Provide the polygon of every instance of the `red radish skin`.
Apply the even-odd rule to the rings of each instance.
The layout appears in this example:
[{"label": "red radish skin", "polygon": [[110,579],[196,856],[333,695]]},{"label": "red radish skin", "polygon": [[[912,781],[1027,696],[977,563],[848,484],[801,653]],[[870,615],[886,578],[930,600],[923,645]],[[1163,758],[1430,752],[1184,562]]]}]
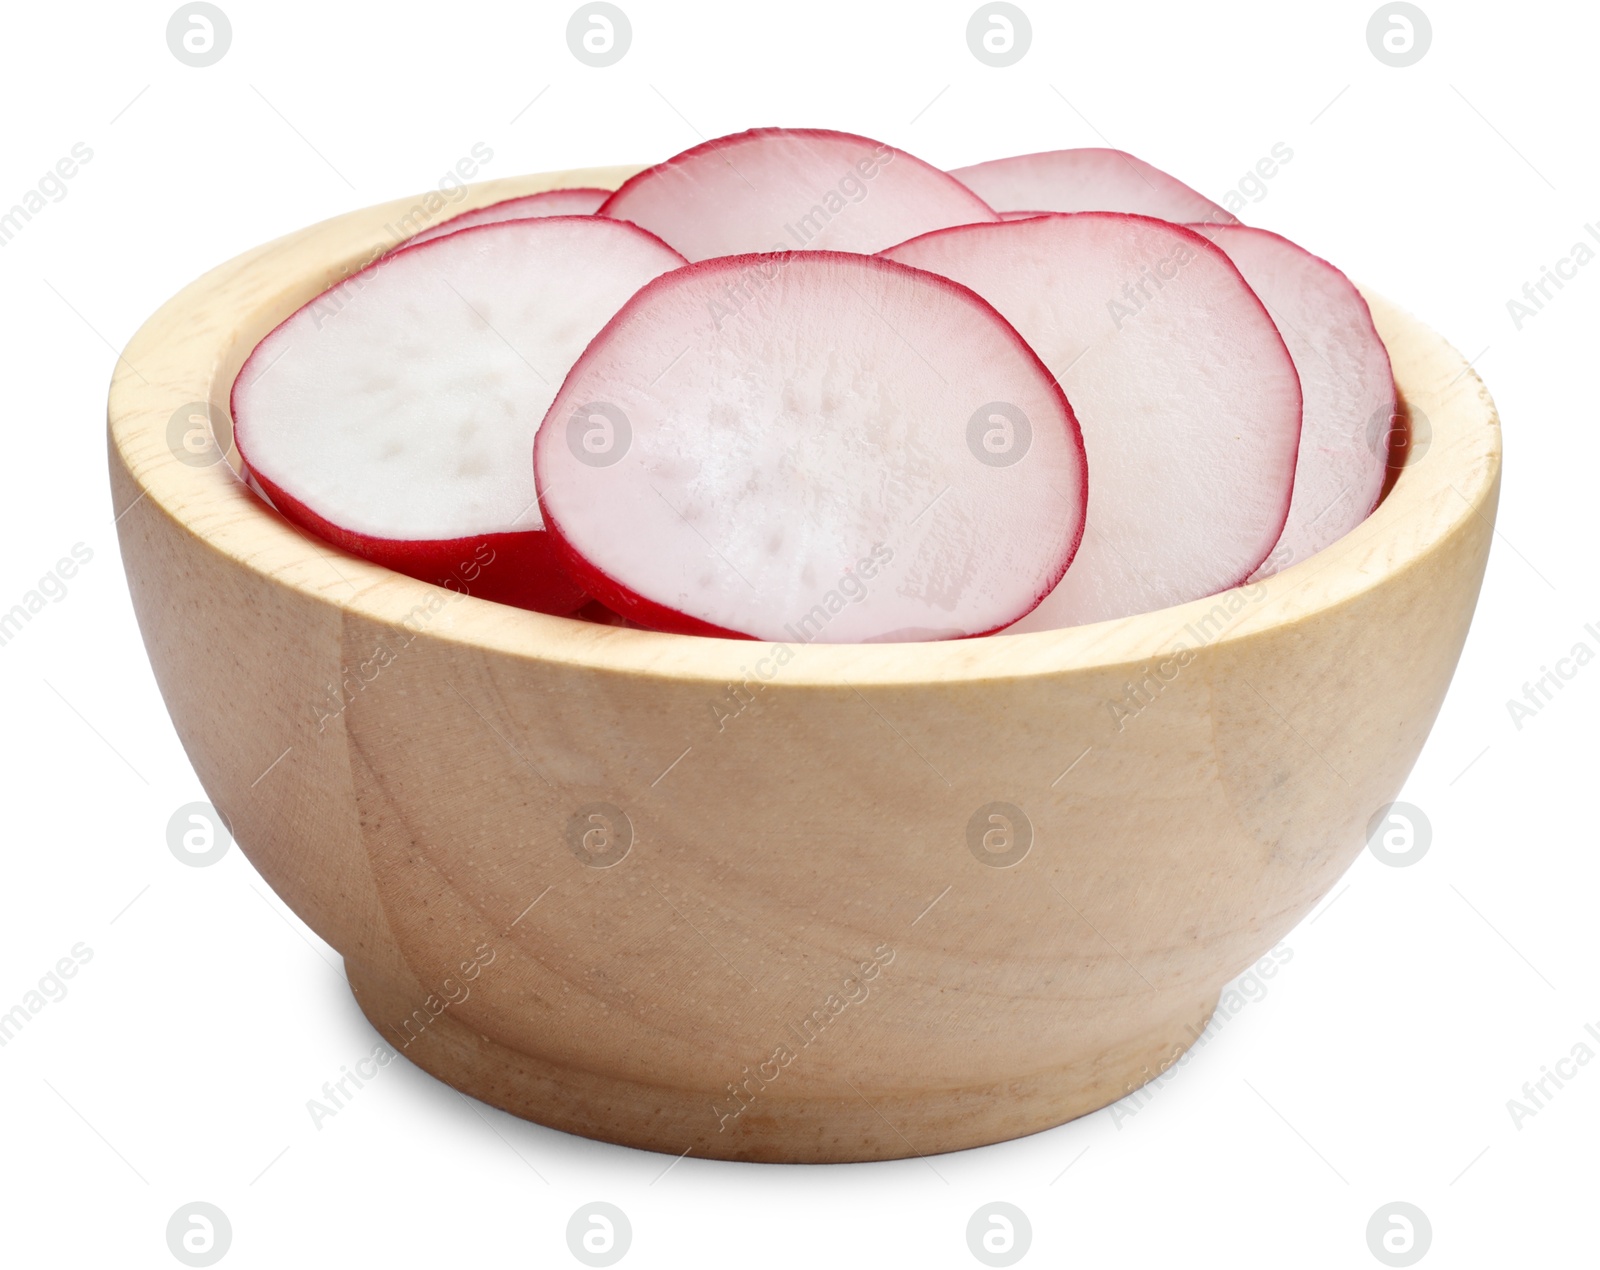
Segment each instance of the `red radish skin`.
[{"label": "red radish skin", "polygon": [[587,595],[627,624],[651,631],[705,637],[750,640],[759,637],[708,622],[640,595],[575,549],[564,536],[559,525],[551,521],[549,536],[566,575],[581,580]]},{"label": "red radish skin", "polygon": [[1350,531],[1372,511],[1381,496],[1390,462],[1390,444],[1374,444],[1373,420],[1389,420],[1396,412],[1397,397],[1389,356],[1374,326],[1368,306],[1352,282],[1333,265],[1271,231],[1241,226],[1195,227],[1227,253],[1271,313],[1295,361],[1305,397],[1303,429],[1288,520],[1271,556],[1253,576],[1262,578],[1309,557]]},{"label": "red radish skin", "polygon": [[285,519],[345,550],[408,575],[489,599],[552,613],[567,613],[583,601],[582,589],[565,572],[542,521],[529,458],[537,426],[560,383],[592,337],[642,284],[685,263],[677,253],[637,227],[589,216],[510,220],[467,229],[389,254],[297,311],[257,345],[232,385],[234,437],[247,469]]},{"label": "red radish skin", "polygon": [[1060,585],[1011,632],[1049,629],[1121,617],[1210,595],[1244,581],[1263,561],[1282,531],[1289,508],[1301,425],[1301,392],[1292,359],[1265,308],[1224,253],[1190,229],[1147,217],[1113,213],[1080,213],[942,230],[895,247],[884,255],[962,282],[995,304],[1052,370],[1076,410],[1094,477],[1082,548]]},{"label": "red radish skin", "polygon": [[598,600],[591,598],[570,616],[594,624],[639,630],[649,630],[653,629],[615,612]]},{"label": "red radish skin", "polygon": [[331,545],[385,567],[464,594],[518,607],[562,615],[582,606],[587,598],[562,563],[549,533],[541,532],[494,533],[454,539],[424,540],[399,540],[352,534],[320,516],[268,480],[253,474],[267,500],[290,522]]},{"label": "red radish skin", "polygon": [[586,349],[551,405],[535,441],[534,469],[549,532],[575,578],[609,609],[656,630],[782,642],[900,642],[988,634],[1019,619],[1056,585],[1078,546],[1088,485],[1081,437],[1067,401],[1041,361],[992,307],[966,287],[916,269],[849,252],[792,252],[717,258],[666,274],[641,288]]},{"label": "red radish skin", "polygon": [[631,177],[601,206],[600,215],[630,221],[658,235],[692,261],[734,254],[806,249],[871,253],[912,236],[949,225],[998,220],[997,214],[958,180],[903,151],[865,137],[829,130],[764,128],[708,141]]},{"label": "red radish skin", "polygon": [[1169,174],[1124,151],[1104,148],[1082,148],[1051,151],[999,159],[957,169],[951,173],[1002,215],[1042,210],[1057,212],[1106,211],[1132,213],[1176,222],[1239,223],[1233,214]]},{"label": "red radish skin", "polygon": [[461,213],[418,233],[397,246],[395,250],[415,245],[468,228],[510,220],[562,216],[594,214],[613,191],[597,188],[573,187],[549,190],[530,195],[515,197]]}]

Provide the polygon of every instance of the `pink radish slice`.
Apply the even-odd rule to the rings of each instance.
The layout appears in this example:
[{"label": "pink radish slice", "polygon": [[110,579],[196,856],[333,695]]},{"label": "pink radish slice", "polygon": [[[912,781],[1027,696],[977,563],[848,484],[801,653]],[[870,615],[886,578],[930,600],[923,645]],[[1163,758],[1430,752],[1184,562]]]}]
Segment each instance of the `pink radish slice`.
[{"label": "pink radish slice", "polygon": [[902,265],[846,252],[792,252],[717,258],[675,271],[643,287],[593,341],[566,379],[537,435],[533,462],[547,525],[583,587],[615,612],[659,630],[806,643],[909,641],[983,634],[1015,622],[1060,580],[1081,534],[1087,483],[1080,438],[1070,407],[1042,363],[992,307],[965,287]]},{"label": "pink radish slice", "polygon": [[1295,362],[1304,394],[1304,422],[1288,519],[1275,549],[1254,576],[1265,576],[1305,559],[1350,531],[1374,509],[1384,485],[1389,461],[1387,444],[1374,444],[1373,419],[1383,419],[1382,438],[1388,438],[1387,422],[1396,409],[1396,392],[1389,356],[1377,333],[1365,300],[1343,272],[1275,233],[1242,226],[1195,227],[1227,253],[1270,312]]},{"label": "pink radish slice", "polygon": [[1293,362],[1266,310],[1223,252],[1189,229],[1154,219],[1114,213],[1081,213],[943,230],[895,247],[884,255],[972,286],[1006,316],[1057,376],[1080,421],[1093,481],[1082,548],[1062,582],[1014,631],[1041,630],[1115,618],[1206,596],[1242,582],[1261,564],[1282,530],[1289,505],[1301,425],[1301,394]]},{"label": "pink radish slice", "polygon": [[411,246],[467,228],[510,220],[546,217],[594,214],[612,191],[596,188],[574,187],[557,189],[508,199],[465,212],[420,232],[405,241],[401,246]]},{"label": "pink radish slice", "polygon": [[955,170],[951,173],[1002,214],[1023,209],[1047,209],[1054,212],[1113,211],[1150,216],[1175,222],[1238,223],[1235,216],[1176,178],[1124,151],[1101,148],[1082,148],[1044,152],[994,160]]},{"label": "pink radish slice", "polygon": [[599,214],[632,222],[653,232],[694,261],[724,255],[806,248],[872,253],[914,235],[949,225],[998,219],[995,212],[955,178],[894,147],[855,135],[827,130],[766,128],[714,139],[633,176],[604,203]]},{"label": "pink radish slice", "polygon": [[540,513],[529,463],[534,433],[559,384],[590,339],[641,285],[684,262],[670,247],[635,227],[591,217],[514,220],[469,229],[388,255],[300,309],[257,344],[234,383],[232,401],[236,442],[252,475],[285,518],[332,543],[401,572],[486,598],[551,612],[569,611],[583,596],[556,559]]}]

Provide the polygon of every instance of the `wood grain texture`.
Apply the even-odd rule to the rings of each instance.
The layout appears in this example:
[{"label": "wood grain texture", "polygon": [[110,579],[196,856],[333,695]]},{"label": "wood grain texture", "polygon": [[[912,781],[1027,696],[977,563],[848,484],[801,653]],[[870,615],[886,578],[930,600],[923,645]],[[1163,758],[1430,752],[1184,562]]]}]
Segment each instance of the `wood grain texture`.
[{"label": "wood grain texture", "polygon": [[[110,471],[124,559],[144,640],[175,726],[206,789],[252,862],[289,905],[343,954],[361,1007],[391,1045],[443,1080],[517,1114],[587,1135],[668,1152],[755,1160],[838,1161],[929,1154],[1034,1132],[1118,1099],[1175,1060],[1200,1032],[1223,984],[1265,954],[1329,889],[1363,846],[1368,818],[1398,792],[1435,718],[1467,632],[1491,540],[1501,462],[1498,420],[1480,380],[1440,338],[1389,304],[1369,296],[1405,399],[1427,430],[1375,515],[1331,548],[1261,583],[1187,606],[1066,631],[913,646],[773,645],[661,635],[515,611],[385,571],[305,537],[255,498],[224,461],[204,465],[172,442],[195,402],[225,408],[232,379],[255,342],[294,309],[368,260],[418,200],[402,200],[312,226],[214,269],[164,305],[132,339],[110,391]],[[970,846],[973,814],[997,801],[1022,810],[1032,848],[1008,868]],[[436,215],[557,185],[616,185],[631,168],[487,182]],[[600,868],[579,858],[608,828],[583,814],[601,803],[619,861]]]}]

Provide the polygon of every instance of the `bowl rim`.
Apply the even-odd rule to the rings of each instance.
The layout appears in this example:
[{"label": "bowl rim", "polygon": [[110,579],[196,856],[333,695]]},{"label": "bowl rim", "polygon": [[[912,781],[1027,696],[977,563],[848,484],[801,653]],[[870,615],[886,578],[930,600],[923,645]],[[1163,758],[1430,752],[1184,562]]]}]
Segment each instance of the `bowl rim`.
[{"label": "bowl rim", "polygon": [[[1481,517],[1491,522],[1502,456],[1496,408],[1478,376],[1454,348],[1415,318],[1362,288],[1394,364],[1401,399],[1429,425],[1427,444],[1413,446],[1385,498],[1359,526],[1327,548],[1269,577],[1204,599],[1119,619],[1056,630],[920,643],[872,644],[775,643],[648,632],[510,608],[407,577],[313,539],[286,521],[242,482],[230,436],[217,439],[224,457],[203,466],[180,460],[170,440],[172,421],[198,403],[209,403],[212,420],[231,429],[228,407],[233,380],[255,343],[288,315],[410,234],[477,206],[564,186],[615,187],[640,166],[615,166],[510,177],[391,201],[339,215],[252,249],[207,272],[172,296],[136,332],[115,365],[108,403],[109,460],[123,468],[138,493],[115,513],[120,532],[126,512],[146,500],[182,530],[234,564],[319,602],[384,627],[405,628],[449,604],[448,619],[428,624],[428,637],[510,657],[616,674],[732,684],[756,677],[766,683],[851,689],[869,685],[977,683],[1149,663],[1186,648],[1222,649],[1339,609],[1413,567]],[[1220,606],[1227,616],[1214,634],[1208,631]]]}]

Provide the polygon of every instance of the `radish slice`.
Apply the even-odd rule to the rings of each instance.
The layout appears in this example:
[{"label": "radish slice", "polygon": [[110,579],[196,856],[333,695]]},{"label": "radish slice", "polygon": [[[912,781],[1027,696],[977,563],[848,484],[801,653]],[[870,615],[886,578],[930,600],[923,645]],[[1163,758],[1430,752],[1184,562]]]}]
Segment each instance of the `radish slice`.
[{"label": "radish slice", "polygon": [[631,177],[600,208],[601,215],[632,222],[658,235],[693,261],[724,255],[806,248],[871,253],[912,236],[948,225],[995,221],[998,215],[957,179],[896,148],[856,135],[825,130],[766,128],[711,140]]},{"label": "radish slice", "polygon": [[534,194],[512,198],[458,214],[407,239],[400,246],[413,246],[466,228],[512,220],[575,215],[594,214],[610,195],[612,191],[596,188],[574,187],[549,190]]},{"label": "radish slice", "polygon": [[792,252],[717,258],[676,271],[645,286],[598,335],[566,379],[537,435],[533,463],[547,525],[585,589],[615,612],[660,630],[795,642],[914,641],[985,634],[1022,618],[1063,576],[1081,533],[1087,486],[1081,438],[1067,401],[1040,360],[990,305],[963,286],[902,265],[846,252]]},{"label": "radish slice", "polygon": [[1224,253],[1190,229],[1145,217],[1111,213],[1081,213],[943,230],[897,246],[884,255],[967,284],[999,308],[1054,372],[1077,412],[1094,480],[1082,548],[1062,582],[1014,631],[1050,629],[1129,615],[1206,596],[1242,582],[1261,564],[1283,528],[1289,505],[1301,425],[1301,392],[1292,359],[1265,309]]},{"label": "radish slice", "polygon": [[1388,447],[1371,445],[1369,428],[1374,418],[1390,419],[1396,410],[1396,392],[1389,356],[1375,328],[1366,302],[1343,272],[1274,232],[1241,226],[1208,226],[1196,228],[1227,253],[1272,315],[1297,367],[1304,394],[1304,423],[1288,520],[1276,546],[1255,577],[1267,576],[1322,549],[1352,529],[1375,508],[1388,473]]},{"label": "radish slice", "polygon": [[1027,209],[1046,209],[1053,212],[1110,211],[1138,214],[1183,223],[1237,224],[1237,217],[1176,178],[1134,156],[1115,149],[1082,148],[1044,152],[994,160],[955,170],[951,173],[1002,214]]},{"label": "radish slice", "polygon": [[488,598],[551,612],[569,611],[583,596],[555,559],[538,507],[529,458],[537,425],[566,373],[592,337],[641,285],[684,262],[670,247],[635,227],[590,216],[505,221],[461,231],[384,257],[298,310],[257,345],[234,382],[232,400],[236,443],[250,472],[285,518],[347,550],[415,577]]}]

